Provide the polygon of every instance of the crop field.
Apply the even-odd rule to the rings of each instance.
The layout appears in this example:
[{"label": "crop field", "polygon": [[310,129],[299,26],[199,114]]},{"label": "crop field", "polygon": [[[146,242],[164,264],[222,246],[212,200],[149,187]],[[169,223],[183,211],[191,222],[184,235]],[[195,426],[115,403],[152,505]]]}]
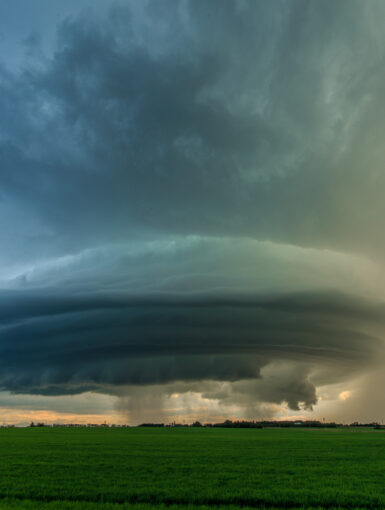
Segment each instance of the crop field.
[{"label": "crop field", "polygon": [[64,509],[151,510],[155,508],[174,510],[203,510],[214,506],[219,509],[254,508],[372,508],[385,507],[385,434],[381,431],[366,429],[331,429],[326,430],[282,429],[138,428],[121,429],[85,428],[74,429],[48,428],[0,429],[0,509],[40,509],[45,510]]}]

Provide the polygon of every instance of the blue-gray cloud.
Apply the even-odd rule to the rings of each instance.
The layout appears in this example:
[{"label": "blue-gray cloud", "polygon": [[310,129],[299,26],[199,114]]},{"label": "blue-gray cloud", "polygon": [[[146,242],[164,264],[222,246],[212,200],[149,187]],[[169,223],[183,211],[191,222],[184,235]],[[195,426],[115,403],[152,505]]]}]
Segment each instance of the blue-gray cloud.
[{"label": "blue-gray cloud", "polygon": [[[1,359],[0,384],[4,389],[29,392],[73,392],[134,384],[152,384],[179,381],[259,379],[261,368],[277,359],[305,361],[306,366],[336,364],[335,375],[324,376],[323,384],[367,368],[382,351],[382,295],[368,297],[363,285],[350,289],[338,272],[346,259],[345,280],[364,269],[363,262],[351,263],[349,257],[364,255],[381,263],[385,247],[381,217],[385,214],[383,196],[384,71],[385,39],[381,24],[385,8],[381,1],[274,1],[185,1],[111,3],[110,8],[83,12],[71,8],[57,26],[57,39],[39,52],[40,36],[26,33],[23,44],[30,58],[14,70],[5,57],[0,69],[0,278],[8,288],[0,297]],[[292,407],[315,404],[315,391],[308,384],[309,367],[292,387],[303,388],[307,396],[285,396]],[[268,240],[281,246],[282,258],[254,253],[251,243]],[[193,237],[210,240],[181,252],[162,251],[162,243],[188,244]],[[144,242],[153,242],[152,251],[135,255],[135,248]],[[306,267],[290,259],[304,256],[292,246],[306,247]],[[255,258],[255,267],[245,255],[249,249]]]},{"label": "blue-gray cloud", "polygon": [[[374,363],[383,350],[382,339],[373,335],[373,325],[383,331],[383,307],[348,296],[305,294],[264,297],[242,296],[193,296],[163,295],[123,297],[119,296],[61,296],[56,293],[26,292],[23,296],[9,291],[1,295],[2,309],[0,319],[2,339],[1,354],[0,386],[5,390],[28,393],[55,394],[80,392],[90,390],[113,392],[115,386],[209,380],[224,381],[259,378],[261,368],[276,360],[305,363],[308,367],[334,365],[336,371],[335,380],[362,370]],[[293,390],[290,403],[308,402],[301,395],[301,388],[309,389],[306,371],[297,380],[298,393],[296,401]]]},{"label": "blue-gray cloud", "polygon": [[383,126],[381,90],[383,84],[381,35],[376,28],[376,12],[381,10],[381,3],[350,2],[348,20],[346,2],[297,2],[271,5],[267,2],[220,2],[169,3],[160,11],[151,1],[139,16],[134,3],[112,9],[108,19],[70,17],[60,25],[57,46],[50,59],[16,74],[2,71],[0,108],[1,114],[2,208],[7,214],[7,223],[2,226],[2,237],[13,257],[21,254],[20,239],[27,255],[60,253],[132,237],[174,234],[241,235],[309,246],[353,250],[373,254],[383,251],[382,230],[376,218],[383,213],[380,133]]}]

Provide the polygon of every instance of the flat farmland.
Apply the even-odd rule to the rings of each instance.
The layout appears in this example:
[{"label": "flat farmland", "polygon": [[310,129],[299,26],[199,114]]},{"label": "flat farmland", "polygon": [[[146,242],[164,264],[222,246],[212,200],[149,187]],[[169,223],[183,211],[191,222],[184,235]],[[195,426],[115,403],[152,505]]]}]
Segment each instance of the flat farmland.
[{"label": "flat farmland", "polygon": [[0,509],[112,509],[150,510],[157,508],[174,510],[217,508],[385,508],[385,433],[370,429],[244,429],[186,428],[47,428],[0,429]]}]

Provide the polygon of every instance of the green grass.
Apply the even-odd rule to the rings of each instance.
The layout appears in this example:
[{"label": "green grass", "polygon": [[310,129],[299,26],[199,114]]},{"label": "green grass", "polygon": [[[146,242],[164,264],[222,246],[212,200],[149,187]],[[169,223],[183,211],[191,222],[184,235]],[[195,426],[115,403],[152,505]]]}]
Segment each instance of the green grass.
[{"label": "green grass", "polygon": [[0,509],[39,509],[46,510],[63,509],[150,510],[156,508],[175,510],[204,510],[215,505],[226,509],[239,507],[254,508],[374,508],[385,507],[385,433],[373,430],[233,429],[189,429],[185,428],[147,429],[66,429],[34,428],[28,429],[0,429]]}]

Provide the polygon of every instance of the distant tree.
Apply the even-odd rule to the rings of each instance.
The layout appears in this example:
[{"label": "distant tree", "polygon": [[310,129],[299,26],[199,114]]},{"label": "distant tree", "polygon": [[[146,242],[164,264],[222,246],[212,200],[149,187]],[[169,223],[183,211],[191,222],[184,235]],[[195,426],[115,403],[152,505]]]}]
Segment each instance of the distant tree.
[{"label": "distant tree", "polygon": [[141,427],[164,427],[164,423],[143,423],[137,426]]}]

